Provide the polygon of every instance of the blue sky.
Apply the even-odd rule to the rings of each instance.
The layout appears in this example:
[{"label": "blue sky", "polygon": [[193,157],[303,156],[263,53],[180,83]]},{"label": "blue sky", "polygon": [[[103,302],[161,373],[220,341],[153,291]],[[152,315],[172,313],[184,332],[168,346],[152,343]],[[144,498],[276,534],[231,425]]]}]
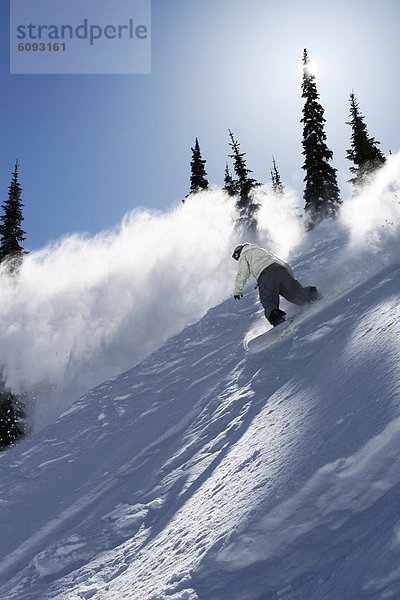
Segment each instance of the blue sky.
[{"label": "blue sky", "polygon": [[350,138],[348,97],[353,88],[371,134],[381,141],[382,151],[398,151],[399,62],[398,35],[400,4],[395,0],[306,0],[152,0],[152,70],[150,75],[9,75],[9,2],[1,3],[1,82],[3,93],[0,124],[2,135],[0,170],[1,198],[5,199],[15,160],[18,156],[25,214],[26,248],[35,249],[70,232],[86,231],[91,234],[115,226],[127,211],[140,206],[165,210],[179,202],[189,190],[191,148],[197,135],[211,184],[221,185],[228,153],[228,128],[232,129],[247,157],[247,163],[258,180],[267,183],[273,154],[285,183],[296,190],[302,206],[301,108],[301,57],[304,46],[317,64],[317,84],[327,121],[326,130],[344,200],[348,195],[348,162],[344,157]]}]

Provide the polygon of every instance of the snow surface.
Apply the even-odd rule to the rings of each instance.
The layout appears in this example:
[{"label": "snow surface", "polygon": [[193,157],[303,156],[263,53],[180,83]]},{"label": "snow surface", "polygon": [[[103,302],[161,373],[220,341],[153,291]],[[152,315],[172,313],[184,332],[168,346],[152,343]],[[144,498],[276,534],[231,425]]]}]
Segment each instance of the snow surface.
[{"label": "snow surface", "polygon": [[[303,240],[292,263],[300,280],[306,285],[317,281],[325,300],[313,318],[300,323],[290,338],[260,354],[248,355],[243,343],[249,333],[266,326],[255,291],[250,286],[240,303],[229,298],[208,311],[200,321],[186,327],[138,365],[96,387],[78,399],[59,419],[0,457],[0,598],[11,600],[347,600],[400,598],[400,266],[398,256],[400,208],[393,184],[388,193],[386,178],[374,221],[355,220],[356,197],[343,211],[342,221],[324,223]],[[387,165],[388,173],[398,162]]]}]

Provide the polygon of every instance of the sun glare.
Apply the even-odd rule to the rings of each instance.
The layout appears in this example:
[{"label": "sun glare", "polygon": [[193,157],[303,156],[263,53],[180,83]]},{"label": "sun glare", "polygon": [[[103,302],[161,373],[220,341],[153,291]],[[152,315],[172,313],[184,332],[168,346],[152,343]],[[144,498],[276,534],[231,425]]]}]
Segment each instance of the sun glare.
[{"label": "sun glare", "polygon": [[315,76],[319,75],[320,73],[320,66],[315,60],[311,59],[308,63],[308,69],[311,74]]},{"label": "sun glare", "polygon": [[[307,67],[310,74],[316,77],[320,75],[321,71],[321,67],[319,63],[315,60],[310,58]],[[301,63],[299,67],[299,71],[302,76],[303,73],[303,64]]]}]

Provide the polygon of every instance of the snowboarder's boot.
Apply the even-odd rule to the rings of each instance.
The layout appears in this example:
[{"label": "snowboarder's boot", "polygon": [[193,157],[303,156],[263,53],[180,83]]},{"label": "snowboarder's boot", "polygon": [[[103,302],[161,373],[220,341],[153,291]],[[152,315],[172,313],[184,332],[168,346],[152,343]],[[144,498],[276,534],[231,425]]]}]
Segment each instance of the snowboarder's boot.
[{"label": "snowboarder's boot", "polygon": [[286,313],[283,311],[279,309],[273,309],[270,314],[268,319],[271,324],[274,327],[284,322]]},{"label": "snowboarder's boot", "polygon": [[314,303],[322,299],[322,295],[320,294],[315,286],[311,286],[310,288],[309,295],[309,304]]}]

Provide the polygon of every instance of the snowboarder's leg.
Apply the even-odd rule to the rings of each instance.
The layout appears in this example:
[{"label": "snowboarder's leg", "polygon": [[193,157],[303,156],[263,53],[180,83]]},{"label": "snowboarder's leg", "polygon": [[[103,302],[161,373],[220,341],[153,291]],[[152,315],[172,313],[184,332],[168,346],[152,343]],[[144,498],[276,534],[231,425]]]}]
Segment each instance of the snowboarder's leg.
[{"label": "snowboarder's leg", "polygon": [[279,293],[288,301],[298,305],[304,305],[318,300],[320,296],[316,288],[312,286],[303,287],[298,281],[294,279],[288,271],[283,267],[278,266],[281,270],[280,275]]},{"label": "snowboarder's leg", "polygon": [[275,267],[278,265],[272,265],[263,270],[258,280],[258,282],[260,301],[263,306],[265,315],[268,321],[274,326],[284,321],[285,313],[279,309],[279,300],[280,278],[279,272]]},{"label": "snowboarder's leg", "polygon": [[320,299],[321,297],[316,287],[312,286],[303,287],[298,281],[294,279],[286,268],[277,264],[272,264],[263,271],[258,279],[258,283],[260,299],[263,306],[266,318],[274,326],[284,321],[286,313],[279,309],[279,296],[281,295],[288,301],[298,305],[302,305],[314,302]]}]

